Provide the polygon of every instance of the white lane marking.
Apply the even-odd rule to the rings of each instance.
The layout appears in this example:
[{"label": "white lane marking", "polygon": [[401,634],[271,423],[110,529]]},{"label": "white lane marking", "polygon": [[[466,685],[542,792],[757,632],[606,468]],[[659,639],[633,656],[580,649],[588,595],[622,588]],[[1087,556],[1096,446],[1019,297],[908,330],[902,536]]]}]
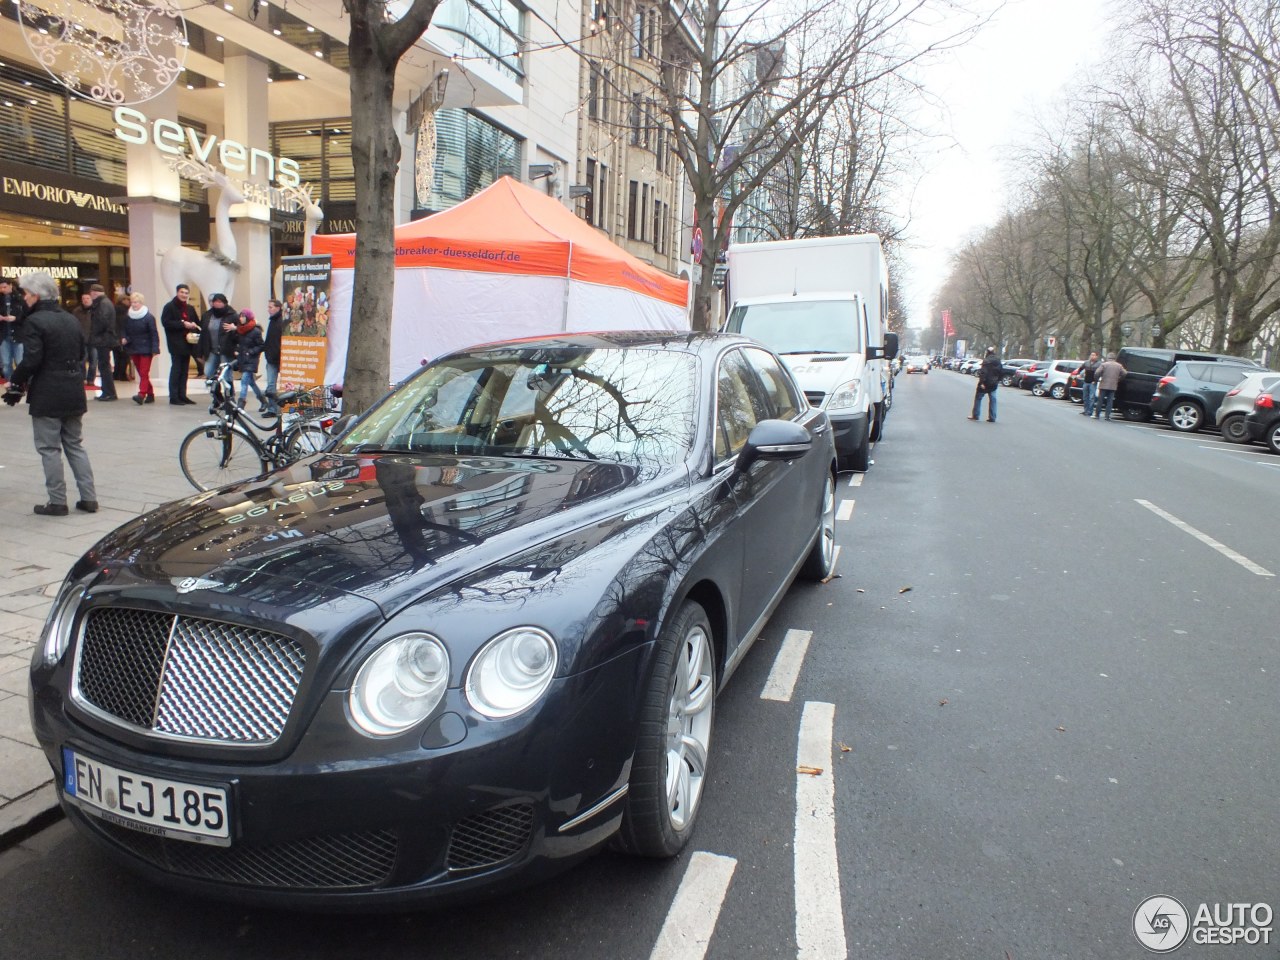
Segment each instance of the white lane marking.
[{"label": "white lane marking", "polygon": [[839,875],[834,802],[834,774],[832,768],[832,746],[835,706],[829,703],[807,702],[803,710],[797,753],[797,792],[794,858],[797,960],[843,960],[847,955]]},{"label": "white lane marking", "polygon": [[836,514],[836,519],[842,522],[849,521],[852,517],[856,501],[852,499],[842,499]]},{"label": "white lane marking", "polygon": [[698,851],[692,855],[649,960],[701,960],[705,957],[714,928],[737,863],[734,858]]},{"label": "white lane marking", "polygon": [[1135,499],[1136,502],[1172,524],[1184,532],[1189,534],[1256,575],[1270,577],[1274,574],[1218,541],[1144,499]]},{"label": "white lane marking", "polygon": [[841,548],[838,544],[834,549],[832,561],[831,575],[828,579],[834,576],[841,552]]},{"label": "white lane marking", "polygon": [[865,475],[861,473],[854,473],[851,477],[849,483],[849,487],[857,487],[861,486]]},{"label": "white lane marking", "polygon": [[761,699],[779,702],[790,702],[812,635],[812,631],[793,629],[788,629],[773,666],[760,695]]}]

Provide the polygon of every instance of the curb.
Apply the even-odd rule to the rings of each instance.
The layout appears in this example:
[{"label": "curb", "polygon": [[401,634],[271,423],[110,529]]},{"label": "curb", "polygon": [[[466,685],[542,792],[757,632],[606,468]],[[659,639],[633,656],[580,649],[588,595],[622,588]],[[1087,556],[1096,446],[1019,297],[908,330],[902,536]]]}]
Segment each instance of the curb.
[{"label": "curb", "polygon": [[53,782],[49,782],[25,795],[10,802],[0,809],[0,853],[7,850],[63,819],[63,813],[58,801]]}]

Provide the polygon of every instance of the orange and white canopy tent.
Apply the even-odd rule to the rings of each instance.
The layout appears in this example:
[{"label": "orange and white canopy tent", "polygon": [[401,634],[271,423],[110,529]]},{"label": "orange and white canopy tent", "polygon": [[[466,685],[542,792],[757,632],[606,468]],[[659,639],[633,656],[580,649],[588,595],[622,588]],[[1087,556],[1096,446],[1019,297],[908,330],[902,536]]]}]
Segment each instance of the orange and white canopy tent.
[{"label": "orange and white canopy tent", "polygon": [[[391,379],[398,381],[428,359],[454,349],[494,340],[566,332],[632,329],[688,329],[688,282],[668,275],[628,253],[554,199],[505,176],[487,188],[451,209],[396,227],[396,269],[391,342]],[[332,257],[327,380],[342,381],[349,333],[356,235],[314,236],[311,253]]]}]

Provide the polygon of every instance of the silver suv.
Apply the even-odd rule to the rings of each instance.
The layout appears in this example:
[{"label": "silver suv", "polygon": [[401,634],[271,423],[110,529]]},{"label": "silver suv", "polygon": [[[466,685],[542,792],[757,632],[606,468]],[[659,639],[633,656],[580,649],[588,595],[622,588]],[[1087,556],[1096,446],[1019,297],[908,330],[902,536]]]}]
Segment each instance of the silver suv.
[{"label": "silver suv", "polygon": [[1080,360],[1057,360],[1050,365],[1046,374],[1041,383],[1031,389],[1034,395],[1040,396],[1047,395],[1059,400],[1068,398],[1068,380],[1071,374],[1082,366],[1084,361]]},{"label": "silver suv", "polygon": [[1253,410],[1255,398],[1261,393],[1271,390],[1280,385],[1280,373],[1272,371],[1260,371],[1247,374],[1244,379],[1226,394],[1217,412],[1216,421],[1224,439],[1234,443],[1247,443],[1251,440],[1245,417]]}]

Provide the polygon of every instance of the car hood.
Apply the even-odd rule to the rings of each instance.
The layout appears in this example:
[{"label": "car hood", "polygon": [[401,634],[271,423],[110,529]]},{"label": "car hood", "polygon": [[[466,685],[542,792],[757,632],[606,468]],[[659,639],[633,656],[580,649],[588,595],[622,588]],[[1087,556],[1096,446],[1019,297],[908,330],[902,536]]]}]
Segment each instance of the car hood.
[{"label": "car hood", "polygon": [[578,460],[466,458],[401,454],[325,455],[307,459],[270,475],[164,505],[107,535],[91,552],[90,562],[104,567],[129,568],[135,578],[191,585],[265,578],[313,586],[315,594],[350,593],[375,602],[387,616],[418,595],[576,527],[631,509],[658,473],[620,464]]},{"label": "car hood", "polygon": [[862,354],[855,352],[837,353],[789,354],[782,356],[803,391],[829,393],[842,383],[859,375],[865,363]]}]

